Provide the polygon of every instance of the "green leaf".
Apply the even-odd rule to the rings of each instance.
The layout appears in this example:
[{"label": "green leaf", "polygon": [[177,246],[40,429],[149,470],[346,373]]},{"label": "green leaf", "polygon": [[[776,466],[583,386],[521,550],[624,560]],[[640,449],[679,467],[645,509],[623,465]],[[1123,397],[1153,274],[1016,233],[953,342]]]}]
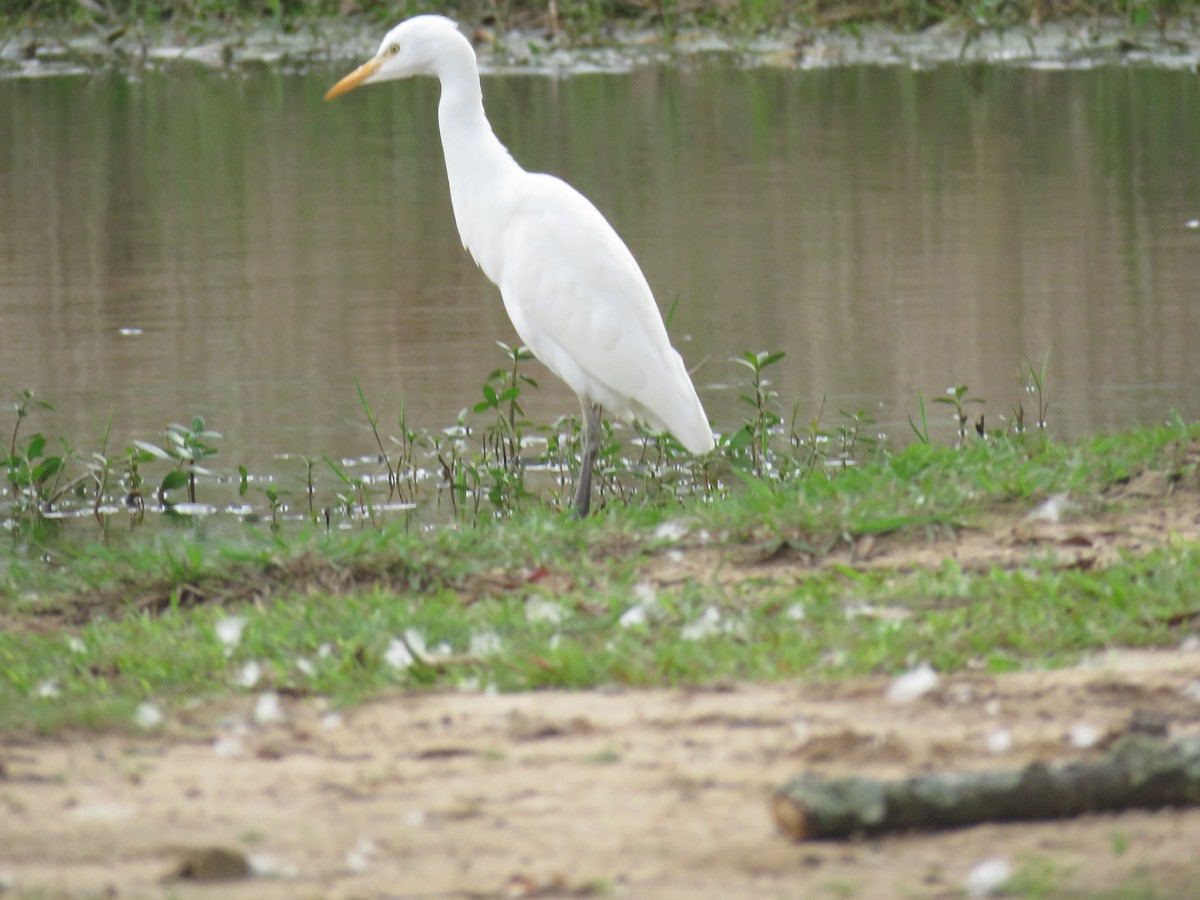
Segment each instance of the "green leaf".
[{"label": "green leaf", "polygon": [[920,418],[921,427],[919,428],[910,415],[908,419],[911,428],[921,444],[928,445],[930,442],[926,409],[922,392],[918,391],[919,418]]},{"label": "green leaf", "polygon": [[185,471],[176,469],[168,472],[163,479],[158,492],[162,494],[168,491],[184,487],[188,484],[189,476]]},{"label": "green leaf", "polygon": [[748,445],[752,439],[752,433],[746,428],[741,428],[729,435],[728,442],[729,449],[741,449]]},{"label": "green leaf", "polygon": [[342,466],[327,455],[323,455],[322,457],[333,472],[345,485],[353,486],[354,482],[353,480]]},{"label": "green leaf", "polygon": [[[135,447],[144,453],[149,457],[167,461],[174,461],[175,458],[165,450],[153,444],[135,439],[132,442]],[[140,461],[148,461],[144,459]]]},{"label": "green leaf", "polygon": [[355,385],[360,404],[370,424],[374,425],[376,420],[373,415],[360,382],[356,379]]},{"label": "green leaf", "polygon": [[54,476],[62,467],[63,461],[61,457],[48,457],[40,462],[34,470],[32,474],[32,478],[35,483],[41,483]]},{"label": "green leaf", "polygon": [[664,324],[668,331],[669,331],[680,300],[680,294],[676,293],[664,318]]}]

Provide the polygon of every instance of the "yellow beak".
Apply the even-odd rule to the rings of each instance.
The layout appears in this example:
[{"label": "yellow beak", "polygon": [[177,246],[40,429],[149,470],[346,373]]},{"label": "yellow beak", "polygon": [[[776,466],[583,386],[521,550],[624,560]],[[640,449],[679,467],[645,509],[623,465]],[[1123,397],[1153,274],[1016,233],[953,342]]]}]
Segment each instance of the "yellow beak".
[{"label": "yellow beak", "polygon": [[329,101],[356,88],[362,84],[376,72],[382,63],[382,59],[376,57],[362,65],[344,77],[331,87],[325,95],[324,100]]}]

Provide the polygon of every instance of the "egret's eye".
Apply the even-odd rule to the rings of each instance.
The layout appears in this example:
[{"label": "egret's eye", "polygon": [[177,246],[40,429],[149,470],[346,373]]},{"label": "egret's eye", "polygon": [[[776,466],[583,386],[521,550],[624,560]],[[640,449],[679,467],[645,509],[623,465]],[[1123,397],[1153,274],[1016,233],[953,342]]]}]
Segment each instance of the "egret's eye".
[{"label": "egret's eye", "polygon": [[388,53],[393,56],[398,55],[400,51],[400,45],[397,43],[392,43],[388,49]]}]

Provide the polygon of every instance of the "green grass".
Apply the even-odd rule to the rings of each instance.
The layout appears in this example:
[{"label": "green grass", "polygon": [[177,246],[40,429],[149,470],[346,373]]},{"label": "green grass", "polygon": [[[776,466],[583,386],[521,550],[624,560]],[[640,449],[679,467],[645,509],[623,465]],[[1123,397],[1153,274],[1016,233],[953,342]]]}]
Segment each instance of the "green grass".
[{"label": "green grass", "polygon": [[1021,858],[1012,877],[1004,886],[999,896],[1040,900],[1163,900],[1176,897],[1195,897],[1200,889],[1200,871],[1192,860],[1182,859],[1169,872],[1140,865],[1113,886],[1103,890],[1082,890],[1071,886],[1078,869],[1078,864],[1065,864],[1060,860],[1030,853]]},{"label": "green grass", "polygon": [[[580,43],[603,40],[606,29],[622,25],[657,28],[669,35],[684,27],[711,27],[745,35],[791,26],[840,28],[855,33],[860,26],[879,23],[902,30],[922,30],[943,22],[956,23],[973,32],[1019,27],[1065,15],[1103,17],[1123,22],[1133,31],[1161,29],[1169,22],[1194,15],[1197,0],[1100,0],[1085,6],[1071,5],[1062,8],[1032,0],[997,3],[974,0],[876,0],[872,2],[841,3],[818,0],[719,0],[696,4],[679,4],[657,0],[562,0],[555,7],[558,16],[554,19],[545,3],[522,0],[502,4],[455,1],[448,4],[409,0],[399,6],[379,0],[358,0],[353,17],[384,28],[414,14],[434,12],[453,16],[466,23],[483,22],[501,30],[514,27],[551,28]],[[180,3],[157,0],[119,0],[85,5],[74,0],[47,0],[33,5],[23,0],[0,0],[0,18],[19,25],[73,24],[97,27],[113,42],[126,30],[167,26],[193,31],[209,26],[228,34],[231,23],[271,22],[286,31],[307,27],[316,21],[346,18],[340,0],[192,0]]]},{"label": "green grass", "polygon": [[[1022,516],[1048,496],[1068,492],[1080,516],[1114,511],[1110,488],[1150,468],[1182,486],[1194,484],[1193,446],[1200,429],[1178,421],[1161,427],[1102,437],[1078,444],[1000,439],[954,449],[921,444],[858,465],[781,484],[752,478],[721,499],[664,508],[611,506],[594,519],[575,523],[541,506],[504,520],[410,534],[401,526],[287,535],[247,529],[239,539],[206,544],[170,534],[15,549],[0,560],[0,731],[12,733],[73,727],[132,726],[137,706],[150,700],[168,712],[193,700],[272,690],[323,695],[342,705],[390,690],[456,689],[514,691],[606,685],[692,685],[734,680],[823,678],[902,671],[924,660],[942,672],[971,667],[995,671],[1069,664],[1087,652],[1113,646],[1163,646],[1181,639],[1170,618],[1200,609],[1200,546],[1183,540],[1091,570],[1060,566],[1052,550],[1034,551],[1018,565],[970,572],[949,561],[931,570],[794,565],[785,579],[750,564],[738,578],[721,578],[722,566],[697,567],[691,578],[652,581],[668,554],[722,558],[726,567],[781,554],[819,561],[864,535],[909,543]],[[239,641],[224,643],[217,626],[231,616],[244,620]],[[258,667],[257,681],[242,683],[247,666]]]}]

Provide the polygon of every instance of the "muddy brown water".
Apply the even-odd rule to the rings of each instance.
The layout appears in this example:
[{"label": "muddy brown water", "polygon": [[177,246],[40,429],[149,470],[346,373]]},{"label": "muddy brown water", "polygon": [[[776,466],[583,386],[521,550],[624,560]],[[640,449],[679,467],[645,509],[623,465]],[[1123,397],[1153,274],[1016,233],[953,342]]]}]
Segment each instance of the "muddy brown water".
[{"label": "muddy brown water", "polygon": [[[991,67],[849,67],[809,71],[735,68],[726,63],[640,68],[625,74],[486,76],[484,96],[497,132],[526,167],[560,173],[592,198],[632,246],[664,308],[679,299],[672,330],[719,431],[738,427],[741,370],[728,359],[750,348],[786,351],[773,375],[785,409],[807,422],[825,402],[825,426],[860,408],[879,421],[873,428],[905,439],[918,402],[965,381],[993,425],[1024,401],[1018,369],[1050,354],[1047,382],[1052,427],[1069,436],[1200,412],[1200,89],[1193,72],[1134,67],[1063,71]],[[436,128],[437,87],[430,81],[374,86],[327,105],[320,97],[342,68],[287,75],[264,67],[233,75],[183,66],[167,72],[0,80],[0,381],[34,389],[58,407],[37,426],[88,449],[111,414],[116,447],[198,413],[223,434],[221,465],[271,471],[276,453],[359,455],[374,449],[354,393],[357,378],[388,426],[405,400],[411,421],[438,430],[479,399],[481,382],[503,360],[493,341],[515,339],[495,289],[476,271],[454,232]],[[547,374],[528,411],[540,422],[575,410],[575,400]],[[946,408],[933,406],[935,432],[950,435]]]}]

